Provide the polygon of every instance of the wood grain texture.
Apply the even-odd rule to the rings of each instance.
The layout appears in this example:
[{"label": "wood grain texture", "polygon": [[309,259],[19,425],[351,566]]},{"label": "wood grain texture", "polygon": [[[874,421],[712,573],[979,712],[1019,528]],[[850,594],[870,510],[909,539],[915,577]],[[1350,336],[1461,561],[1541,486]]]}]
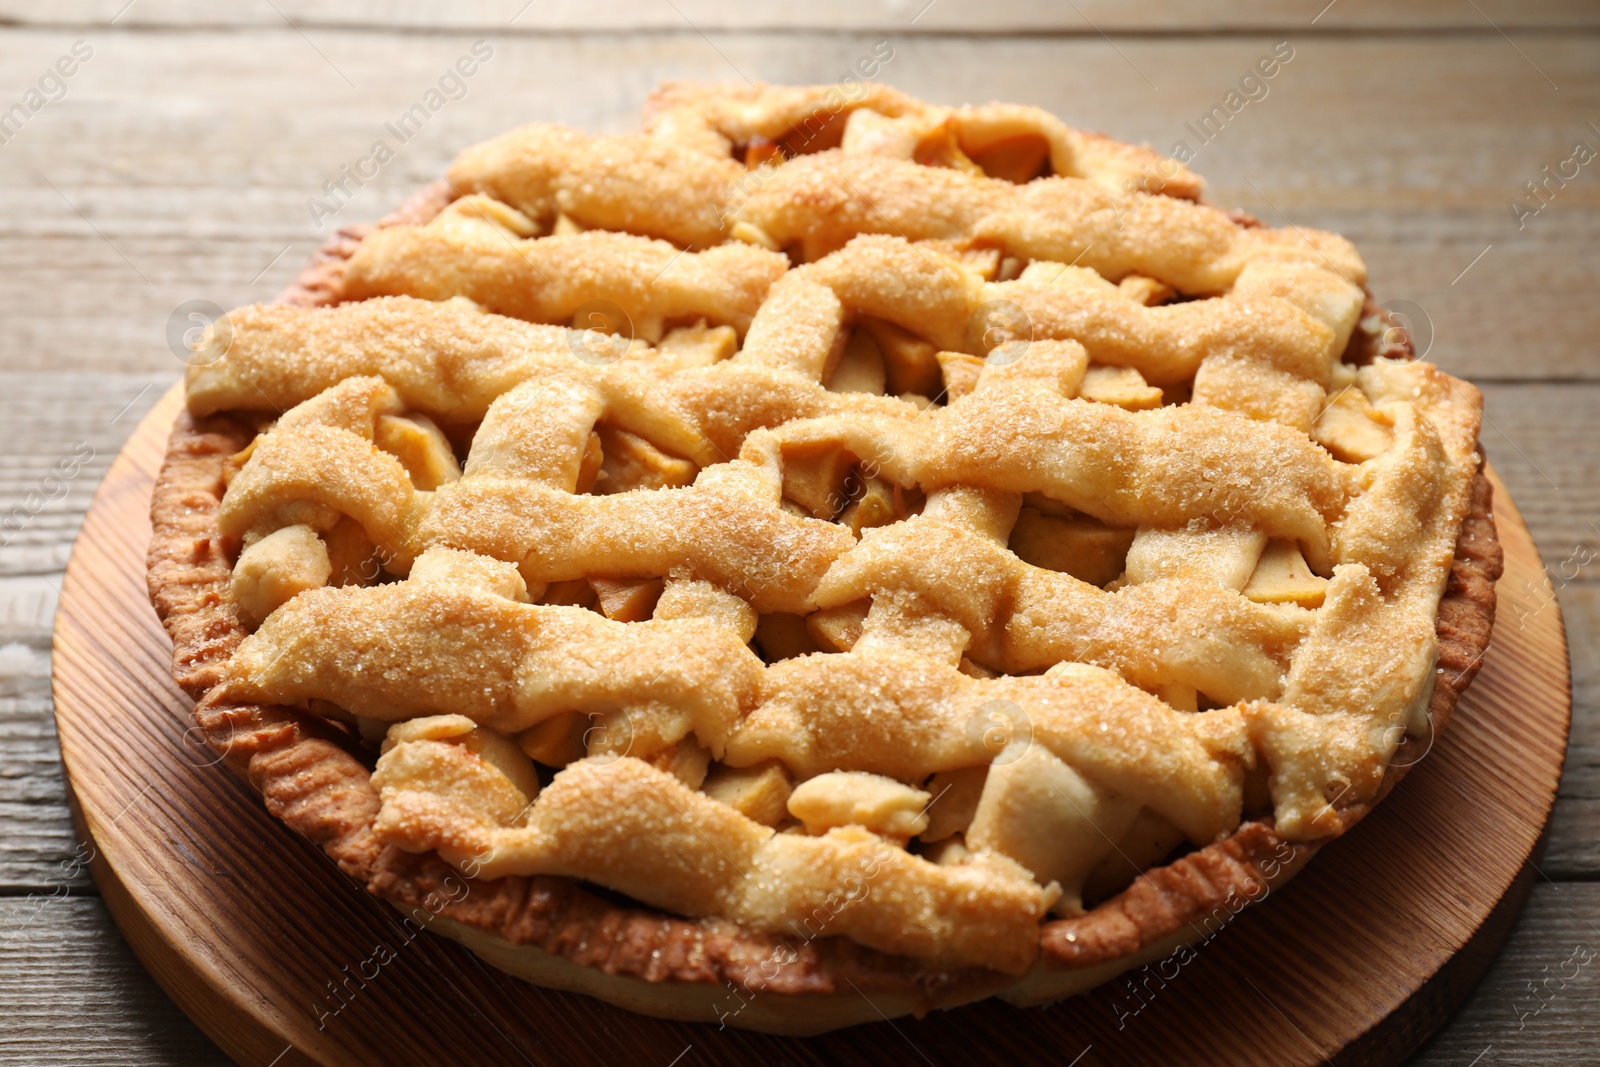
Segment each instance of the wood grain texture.
[{"label": "wood grain texture", "polygon": [[117,931],[103,903],[94,897],[58,896],[54,890],[42,890],[30,896],[0,900],[0,944],[5,962],[0,974],[0,1063],[35,1066],[72,1064],[78,1067],[224,1067],[231,1062],[153,983]]},{"label": "wood grain texture", "polygon": [[[74,537],[95,488],[131,430],[170,383],[171,376],[73,378],[44,375],[0,376],[0,395],[5,397],[5,417],[0,422],[0,827],[0,893],[24,893],[63,885],[77,892],[89,887],[88,873],[79,867],[63,876],[75,844],[66,810],[49,695],[50,629],[57,605],[61,576]],[[87,456],[71,477],[61,478],[61,462]]]},{"label": "wood grain texture", "polygon": [[[33,899],[0,899],[0,937],[6,963],[0,970],[0,1050],[0,1063],[42,1067],[225,1067],[232,1062],[161,992],[128,948],[99,900],[79,897],[55,901],[38,910]],[[1465,1067],[1488,1047],[1495,1050],[1478,1065],[1508,1064],[1571,1067],[1576,1050],[1594,1047],[1597,1040],[1596,990],[1600,985],[1600,959],[1582,968],[1577,978],[1561,986],[1562,967],[1579,945],[1600,949],[1600,887],[1591,883],[1536,883],[1510,940],[1465,1006],[1413,1060],[1414,1067]],[[1526,986],[1547,979],[1551,982],[1541,1005]],[[908,1046],[892,1063],[922,1063]],[[37,914],[26,934],[17,928]],[[690,1054],[678,1066],[701,1062]],[[651,1067],[666,1067],[668,1056]]]},{"label": "wood grain texture", "polygon": [[[820,82],[839,78],[882,36],[868,33],[771,33],[544,36],[448,31],[382,35],[346,29],[294,30],[281,25],[244,32],[29,29],[0,34],[0,69],[42,73],[79,36],[95,50],[58,102],[48,104],[7,144],[0,176],[0,319],[13,327],[6,360],[13,369],[155,371],[173,366],[163,335],[175,306],[200,297],[226,307],[271,297],[334,226],[377,216],[441,172],[458,149],[534,118],[611,132],[633,126],[642,97],[664,77]],[[1002,99],[1038,104],[1078,124],[1167,149],[1187,141],[1217,201],[1244,207],[1276,227],[1290,223],[1341,230],[1363,249],[1379,301],[1409,301],[1427,321],[1433,360],[1470,379],[1600,379],[1587,307],[1594,248],[1600,245],[1600,183],[1585,169],[1520,229],[1507,204],[1548,166],[1558,166],[1581,138],[1600,146],[1599,35],[1586,33],[1433,37],[1292,36],[1295,58],[1206,145],[1188,132],[1281,36],[1124,38],[983,37],[887,34],[896,52],[880,76],[913,94],[942,103]],[[335,217],[314,222],[306,202],[363,157],[394,121],[481,35],[496,51],[458,100],[447,104]]]},{"label": "wood grain texture", "polygon": [[1104,32],[1213,32],[1277,28],[1330,33],[1354,30],[1447,29],[1480,31],[1600,25],[1600,12],[1579,0],[1547,0],[1522,4],[1512,0],[1478,0],[1476,7],[1440,0],[1395,4],[1374,0],[1342,0],[1338,3],[1273,0],[1175,4],[1152,0],[1082,0],[1068,5],[1055,0],[997,0],[980,4],[950,0],[821,0],[812,4],[778,3],[731,4],[718,0],[605,0],[529,3],[525,0],[469,0],[447,4],[394,4],[371,0],[342,0],[336,3],[294,0],[226,7],[201,0],[145,0],[123,12],[127,0],[67,0],[42,8],[16,0],[0,2],[0,17],[36,24],[101,25],[115,17],[118,25],[166,27],[217,26],[282,26],[286,20],[305,28],[362,26],[378,29],[503,28],[509,25],[523,32],[698,29],[706,31],[769,28],[849,29],[890,28],[923,33],[996,33],[1031,31],[1085,34]]},{"label": "wood grain texture", "polygon": [[[424,934],[411,939],[392,913],[342,876],[318,851],[273,825],[250,790],[186,742],[187,702],[166,677],[167,644],[145,604],[141,555],[149,532],[144,510],[179,392],[174,388],[142,423],[96,495],[66,574],[55,636],[54,693],[63,754],[86,833],[98,850],[90,868],[132,944],[168,992],[241,1062],[268,1062],[286,1040],[306,1061],[330,1064],[504,1058],[508,1048],[573,1063],[668,1059],[678,1048],[700,1045],[700,1062],[879,1062],[912,1047],[935,1063],[986,1046],[1022,1062],[1078,1044],[1086,1064],[1144,1063],[1181,1053],[1189,1063],[1319,1063],[1374,1028],[1404,1002],[1419,1018],[1388,1021],[1362,1059],[1395,1063],[1440,1022],[1487,962],[1482,953],[1456,954],[1494,913],[1537,843],[1554,797],[1569,717],[1566,658],[1558,612],[1535,615],[1497,640],[1444,737],[1377,812],[1266,903],[1245,913],[1180,972],[1137,996],[1131,978],[1035,1013],[989,1004],[799,1042],[632,1016],[583,998],[536,989],[488,970],[456,945]],[[1495,507],[1511,583],[1541,575],[1533,544],[1502,487]],[[394,963],[360,974],[378,945],[398,942]],[[1437,974],[1439,995],[1406,1000]],[[414,1009],[437,1004],[439,1014],[422,1025]],[[1242,1000],[1259,1011],[1226,1009]]]},{"label": "wood grain texture", "polygon": [[1600,1043],[1600,1013],[1594,1009],[1600,978],[1600,884],[1549,881],[1536,876],[1531,898],[1503,955],[1450,1024],[1427,1045],[1413,1062],[1419,1067],[1464,1067],[1482,1055],[1481,1067],[1494,1064],[1567,1065],[1590,1061]]}]

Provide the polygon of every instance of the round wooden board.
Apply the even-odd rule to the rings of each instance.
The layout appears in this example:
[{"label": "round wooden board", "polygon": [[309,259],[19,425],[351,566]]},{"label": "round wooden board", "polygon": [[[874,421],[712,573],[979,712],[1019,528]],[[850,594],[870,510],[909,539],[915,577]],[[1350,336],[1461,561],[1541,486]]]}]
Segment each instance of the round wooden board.
[{"label": "round wooden board", "polygon": [[150,492],[182,394],[176,386],[139,426],[95,497],[67,570],[53,639],[56,722],[80,833],[96,850],[90,867],[119,926],[159,984],[240,1064],[528,1064],[971,1063],[975,1052],[991,1062],[1248,1064],[1395,1063],[1409,1053],[1460,1004],[1500,945],[1528,888],[1532,857],[1554,801],[1571,716],[1568,658],[1561,618],[1527,529],[1498,480],[1495,511],[1507,559],[1502,591],[1536,589],[1548,609],[1520,617],[1503,610],[1482,670],[1442,738],[1376,812],[1262,905],[1245,910],[1180,968],[1152,966],[1053,1007],[1021,1010],[994,1002],[802,1040],[640,1017],[584,997],[542,990],[496,972],[440,935],[411,935],[399,916],[268,815],[259,797],[198,744],[188,701],[168,677],[170,645],[146,598],[145,567]]}]

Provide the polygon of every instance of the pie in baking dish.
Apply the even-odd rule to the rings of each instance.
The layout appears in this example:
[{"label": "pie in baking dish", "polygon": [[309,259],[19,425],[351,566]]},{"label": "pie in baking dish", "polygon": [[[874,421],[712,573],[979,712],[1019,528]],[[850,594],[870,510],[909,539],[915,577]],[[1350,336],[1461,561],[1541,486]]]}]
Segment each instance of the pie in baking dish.
[{"label": "pie in baking dish", "polygon": [[155,496],[149,582],[202,730],[279,815],[370,888],[510,972],[653,1014],[798,1034],[1000,995],[1023,1005],[1070,995],[1184,943],[1222,900],[1255,899],[1362,817],[1442,728],[1487,644],[1499,559],[1477,445],[1479,392],[1411,354],[1366,296],[1363,260],[1338,235],[1263,225],[1210,205],[1184,166],[1015,105],[939,108],[890,90],[669,85],[651,97],[640,132],[606,138],[535,124],[466,150],[447,175],[378,227],[341,232],[277,303],[236,309],[223,357],[194,367]]}]

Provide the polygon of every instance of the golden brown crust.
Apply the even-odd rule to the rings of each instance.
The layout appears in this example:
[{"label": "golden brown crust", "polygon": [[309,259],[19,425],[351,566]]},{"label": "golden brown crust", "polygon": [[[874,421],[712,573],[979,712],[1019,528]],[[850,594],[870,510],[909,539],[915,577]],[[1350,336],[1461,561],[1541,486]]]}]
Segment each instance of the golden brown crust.
[{"label": "golden brown crust", "polygon": [[[380,843],[371,830],[380,806],[367,766],[336,728],[300,709],[224,702],[212,687],[246,631],[224,592],[231,568],[218,522],[225,460],[253,439],[253,428],[224,415],[193,420],[186,412],[178,419],[153,500],[149,577],[152,600],[174,640],[174,676],[197,701],[196,720],[215,749],[262,792],[271,813],[320,845],[348,874],[365,880],[372,892],[405,907],[425,906],[450,919],[598,971],[656,982],[726,982],[793,995],[830,993],[846,984],[910,994],[927,1006],[959,1002],[1005,984],[992,971],[947,969],[863,947],[842,936],[810,940],[753,933],[723,919],[682,920],[645,908],[616,905],[571,879],[545,876],[467,880],[434,854],[413,855]],[[1073,969],[1105,964],[1170,938],[1231,899],[1255,899],[1263,882],[1274,884],[1294,871],[1324,842],[1287,842],[1267,820],[1252,820],[1225,839],[1149,871],[1128,889],[1081,916],[1041,926],[1042,960]],[[1343,811],[1345,828],[1357,821],[1432,744],[1477,668],[1489,638],[1501,558],[1494,531],[1488,482],[1479,472],[1437,620],[1440,668],[1431,700],[1431,735],[1404,741],[1372,801]],[[372,227],[347,227],[328,240],[278,300],[303,307],[339,303],[345,292],[345,266]],[[1401,353],[1369,300],[1345,357],[1350,364]],[[429,185],[378,225],[422,225],[460,195],[449,181]]]}]

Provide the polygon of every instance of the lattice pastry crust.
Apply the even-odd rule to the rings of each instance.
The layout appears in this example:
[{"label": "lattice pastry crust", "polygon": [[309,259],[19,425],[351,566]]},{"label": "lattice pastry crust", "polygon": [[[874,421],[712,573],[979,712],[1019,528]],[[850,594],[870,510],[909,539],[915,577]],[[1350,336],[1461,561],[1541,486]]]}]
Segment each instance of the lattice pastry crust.
[{"label": "lattice pastry crust", "polygon": [[[706,1017],[704,999],[638,989],[729,980],[775,996],[734,1025],[813,1030],[860,1019],[836,981],[855,974],[905,1012],[998,992],[1033,1001],[1085,987],[1180,937],[1184,914],[1208,898],[1162,872],[1220,870],[1214,885],[1282,880],[1392,785],[1396,748],[1441,725],[1486,643],[1498,558],[1478,473],[1479,393],[1427,363],[1379,357],[1360,256],[1337,235],[1265,228],[1199,201],[1200,182],[1179,165],[1015,106],[935,108],[889,90],[672,85],[652,98],[640,133],[602,138],[535,124],[465,151],[437,187],[382,227],[337,238],[281,303],[231,312],[225,356],[195,368],[154,509],[151,586],[207,734],[256,779],[275,808],[386,897],[415,907],[450,878],[473,889],[444,912],[455,934],[506,968],[658,1013]],[[654,942],[699,945],[699,964],[597,959],[532,920],[534,885],[584,901],[583,881],[676,916]],[[610,907],[618,943],[655,936],[623,932],[643,912]]]}]

